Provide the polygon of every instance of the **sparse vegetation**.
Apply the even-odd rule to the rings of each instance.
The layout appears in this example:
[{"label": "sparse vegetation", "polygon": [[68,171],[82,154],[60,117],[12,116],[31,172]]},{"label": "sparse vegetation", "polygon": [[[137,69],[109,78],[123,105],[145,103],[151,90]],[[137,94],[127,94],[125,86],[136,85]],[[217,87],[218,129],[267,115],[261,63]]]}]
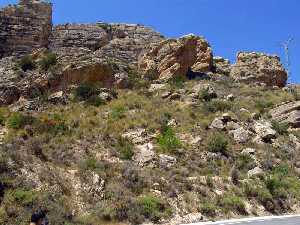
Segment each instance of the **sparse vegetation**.
[{"label": "sparse vegetation", "polygon": [[218,209],[216,205],[213,203],[210,202],[206,202],[201,205],[201,210],[200,208],[201,213],[202,213],[207,216],[212,217],[216,216],[217,210]]},{"label": "sparse vegetation", "polygon": [[76,88],[74,92],[75,98],[79,100],[79,101],[83,101],[87,100],[93,96],[97,95],[98,93],[98,92],[95,86],[87,84],[81,84]]},{"label": "sparse vegetation", "polygon": [[116,148],[120,155],[120,158],[124,160],[131,160],[134,154],[133,148],[134,148],[132,143],[128,140],[124,138],[120,137],[119,137],[117,141]]},{"label": "sparse vegetation", "polygon": [[169,84],[171,85],[171,88],[175,89],[179,89],[184,87],[184,83],[185,83],[187,79],[185,77],[181,76],[177,76],[169,80]]},{"label": "sparse vegetation", "polygon": [[210,112],[211,113],[215,113],[219,111],[223,112],[226,111],[230,110],[232,107],[232,103],[227,101],[219,100],[214,100],[216,101],[212,101],[205,103],[204,108],[205,106],[206,111]]},{"label": "sparse vegetation", "polygon": [[213,99],[217,97],[215,93],[211,93],[209,89],[207,88],[202,89],[199,93],[199,99],[200,99],[206,102],[210,102]]},{"label": "sparse vegetation", "polygon": [[7,124],[9,128],[15,129],[19,129],[25,127],[23,126],[28,125],[32,123],[33,123],[33,117],[24,115],[20,113],[13,113],[7,120]]},{"label": "sparse vegetation", "polygon": [[[110,224],[121,223],[141,224],[146,221],[158,222],[165,218],[167,222],[172,215],[173,208],[164,199],[178,200],[181,195],[180,203],[187,212],[200,212],[210,219],[229,216],[233,214],[237,215],[246,215],[245,206],[246,200],[252,204],[257,205],[272,213],[289,212],[289,207],[300,198],[300,186],[293,159],[298,160],[291,142],[286,135],[293,133],[298,137],[296,130],[290,131],[285,124],[271,123],[278,134],[277,140],[283,148],[276,148],[270,144],[258,145],[251,142],[244,144],[236,143],[227,131],[233,129],[236,123],[246,128],[253,123],[252,113],[260,111],[256,107],[256,100],[265,98],[269,102],[277,104],[283,100],[293,98],[292,94],[287,94],[280,90],[275,95],[268,91],[263,92],[256,87],[240,86],[220,83],[217,87],[221,97],[232,92],[237,98],[233,101],[207,98],[204,92],[201,100],[192,106],[184,104],[180,101],[172,101],[143,91],[145,87],[135,87],[131,90],[118,90],[118,98],[105,102],[99,99],[100,86],[84,84],[78,86],[73,92],[75,99],[66,105],[47,105],[47,101],[43,102],[47,107],[39,112],[11,112],[6,108],[0,110],[0,120],[3,129],[8,128],[3,134],[4,150],[0,155],[0,222],[10,225],[7,220],[19,225],[37,207],[47,205],[51,222],[57,224]],[[26,183],[21,182],[10,172],[21,168],[23,162],[43,168],[38,172],[30,171],[41,184],[52,184],[57,187],[57,191],[36,192],[24,176]],[[153,159],[142,166],[137,163],[135,155],[139,150],[138,146],[149,142],[153,143]],[[209,128],[210,123],[224,112],[229,112],[233,119],[233,124],[227,124],[227,130],[219,131]],[[83,216],[68,217],[77,206],[74,194],[79,189],[81,194],[77,204],[85,204],[91,210]],[[256,162],[260,162],[265,175],[249,177],[247,172],[258,166]],[[196,81],[187,81],[182,84],[188,96]],[[256,149],[255,155],[241,154],[242,150],[249,147]],[[260,117],[270,121],[267,109]],[[167,87],[170,91],[180,88],[167,83]],[[166,155],[166,162],[162,161],[160,153]],[[10,207],[18,216],[11,216]],[[216,194],[216,189],[224,194]],[[241,107],[243,112],[248,115],[241,115]],[[100,185],[103,178],[104,186]],[[202,140],[196,141],[199,136]]]},{"label": "sparse vegetation", "polygon": [[28,55],[24,56],[20,59],[19,64],[20,68],[25,72],[28,70],[32,70],[36,68],[36,64],[33,59],[31,55]]},{"label": "sparse vegetation", "polygon": [[156,197],[149,195],[148,196],[144,196],[138,199],[138,204],[141,208],[141,211],[144,216],[154,222],[158,222],[161,218],[169,216],[171,212],[170,209],[166,208],[168,207],[166,203]]},{"label": "sparse vegetation", "polygon": [[229,142],[226,137],[223,134],[219,133],[215,133],[217,134],[212,134],[209,138],[207,144],[207,150],[211,152],[220,153],[224,154],[224,155],[228,154],[228,148]]},{"label": "sparse vegetation", "polygon": [[182,145],[180,141],[176,136],[172,128],[168,126],[167,126],[162,129],[162,132],[158,138],[158,143],[161,148],[163,152],[167,152],[176,153],[176,149],[177,151]]},{"label": "sparse vegetation", "polygon": [[280,123],[276,121],[272,121],[272,128],[280,135],[284,135],[288,134],[288,132],[289,124],[287,123]]},{"label": "sparse vegetation", "polygon": [[45,54],[39,62],[39,64],[41,68],[42,69],[46,71],[50,69],[52,66],[56,65],[57,61],[57,59],[56,54],[49,52]]},{"label": "sparse vegetation", "polygon": [[222,210],[226,213],[234,211],[243,214],[247,213],[246,212],[245,208],[245,204],[244,202],[240,197],[232,195],[227,195],[223,196],[219,203]]}]

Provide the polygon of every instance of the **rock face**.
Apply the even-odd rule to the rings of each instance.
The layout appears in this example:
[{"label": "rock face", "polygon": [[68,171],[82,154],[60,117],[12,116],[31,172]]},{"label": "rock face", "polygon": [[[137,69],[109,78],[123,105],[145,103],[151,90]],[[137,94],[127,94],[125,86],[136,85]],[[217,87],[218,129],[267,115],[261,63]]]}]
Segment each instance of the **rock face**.
[{"label": "rock face", "polygon": [[297,102],[291,102],[283,104],[271,110],[270,113],[272,117],[272,119],[282,123],[287,123],[291,125],[291,126],[295,128],[299,128],[300,126],[300,101],[295,101]]},{"label": "rock face", "polygon": [[21,54],[25,54],[30,52],[34,49],[43,47],[47,47],[49,43],[49,37],[51,33],[52,25],[52,5],[43,1],[33,0],[21,0],[19,5],[14,5],[6,7],[0,10],[0,57],[7,56],[13,54],[17,55]]},{"label": "rock face", "polygon": [[106,30],[108,34],[111,39],[109,43],[102,48],[97,51],[96,54],[101,57],[105,57],[114,60],[118,62],[118,64],[125,65],[132,64],[136,66],[138,61],[138,57],[141,55],[144,50],[148,45],[157,43],[165,39],[160,33],[159,33],[150,28],[141,25],[133,24],[110,24],[102,23],[101,26]]},{"label": "rock face", "polygon": [[213,59],[213,63],[215,72],[219,74],[223,74],[229,76],[231,71],[231,65],[229,60],[227,59],[221,58],[223,57],[214,57]]},{"label": "rock face", "polygon": [[181,38],[177,40],[175,39],[169,39],[161,42],[151,47],[150,51],[146,53],[140,58],[139,63],[139,70],[144,76],[148,78],[155,79],[167,80],[173,77],[187,76],[188,72],[191,71],[197,73],[209,72],[212,68],[213,58],[212,50],[210,46],[207,41],[200,37],[192,35],[188,35]]},{"label": "rock face", "polygon": [[51,37],[50,44],[51,49],[56,49],[64,47],[70,47],[87,48],[94,51],[102,47],[108,43],[110,38],[107,32],[102,27],[95,24],[67,24],[63,25],[54,26]]},{"label": "rock face", "polygon": [[150,28],[141,25],[131,24],[119,24],[98,23],[94,24],[69,24],[54,26],[50,41],[50,48],[54,51],[64,48],[66,51],[70,48],[85,48],[94,52],[95,57],[108,58],[119,63],[128,64],[136,64],[139,56],[144,48],[151,43],[155,43],[164,40],[163,36]]},{"label": "rock face", "polygon": [[234,78],[238,81],[249,83],[262,83],[268,86],[275,86],[282,87],[286,85],[287,77],[287,73],[286,71],[280,62],[280,58],[277,56],[273,56],[260,53],[250,53],[242,52],[237,54],[237,60],[236,64],[232,66],[231,75]]}]

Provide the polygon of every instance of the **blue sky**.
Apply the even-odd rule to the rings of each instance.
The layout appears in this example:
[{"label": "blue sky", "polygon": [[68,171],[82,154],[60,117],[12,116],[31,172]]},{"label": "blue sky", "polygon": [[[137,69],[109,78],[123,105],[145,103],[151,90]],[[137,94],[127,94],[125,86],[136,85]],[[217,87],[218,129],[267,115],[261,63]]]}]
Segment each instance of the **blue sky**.
[{"label": "blue sky", "polygon": [[[137,23],[144,24],[153,27],[167,37],[177,37],[188,33],[192,33],[206,37],[212,46],[215,54],[229,59],[234,62],[237,51],[257,51],[280,55],[284,62],[284,55],[281,45],[281,43],[293,36],[294,40],[290,46],[292,81],[300,83],[300,0],[83,0],[51,0],[54,4],[54,24],[70,22],[95,22],[99,21],[112,22]],[[15,0],[0,0],[0,7],[12,3],[18,2]]]}]

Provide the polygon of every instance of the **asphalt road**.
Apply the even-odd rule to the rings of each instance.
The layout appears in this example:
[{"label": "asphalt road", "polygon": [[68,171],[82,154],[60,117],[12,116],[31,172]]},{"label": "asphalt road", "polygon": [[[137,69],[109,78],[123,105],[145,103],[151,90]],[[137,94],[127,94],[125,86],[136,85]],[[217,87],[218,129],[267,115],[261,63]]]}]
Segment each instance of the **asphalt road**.
[{"label": "asphalt road", "polygon": [[300,225],[300,215],[294,215],[296,216],[292,216],[272,217],[262,217],[237,220],[232,220],[216,222],[209,222],[201,223],[189,224],[192,225]]}]

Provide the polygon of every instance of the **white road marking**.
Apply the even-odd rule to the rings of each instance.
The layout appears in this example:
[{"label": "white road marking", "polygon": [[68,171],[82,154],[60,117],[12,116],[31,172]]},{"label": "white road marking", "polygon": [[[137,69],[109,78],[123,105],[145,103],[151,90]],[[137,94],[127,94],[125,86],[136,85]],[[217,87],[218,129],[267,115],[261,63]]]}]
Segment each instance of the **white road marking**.
[{"label": "white road marking", "polygon": [[229,225],[238,224],[244,222],[244,223],[247,222],[263,222],[269,220],[278,219],[282,220],[290,218],[295,218],[300,217],[300,215],[288,215],[284,216],[271,216],[259,217],[249,218],[237,219],[227,220],[216,222],[204,222],[189,224],[181,224],[184,225]]}]

